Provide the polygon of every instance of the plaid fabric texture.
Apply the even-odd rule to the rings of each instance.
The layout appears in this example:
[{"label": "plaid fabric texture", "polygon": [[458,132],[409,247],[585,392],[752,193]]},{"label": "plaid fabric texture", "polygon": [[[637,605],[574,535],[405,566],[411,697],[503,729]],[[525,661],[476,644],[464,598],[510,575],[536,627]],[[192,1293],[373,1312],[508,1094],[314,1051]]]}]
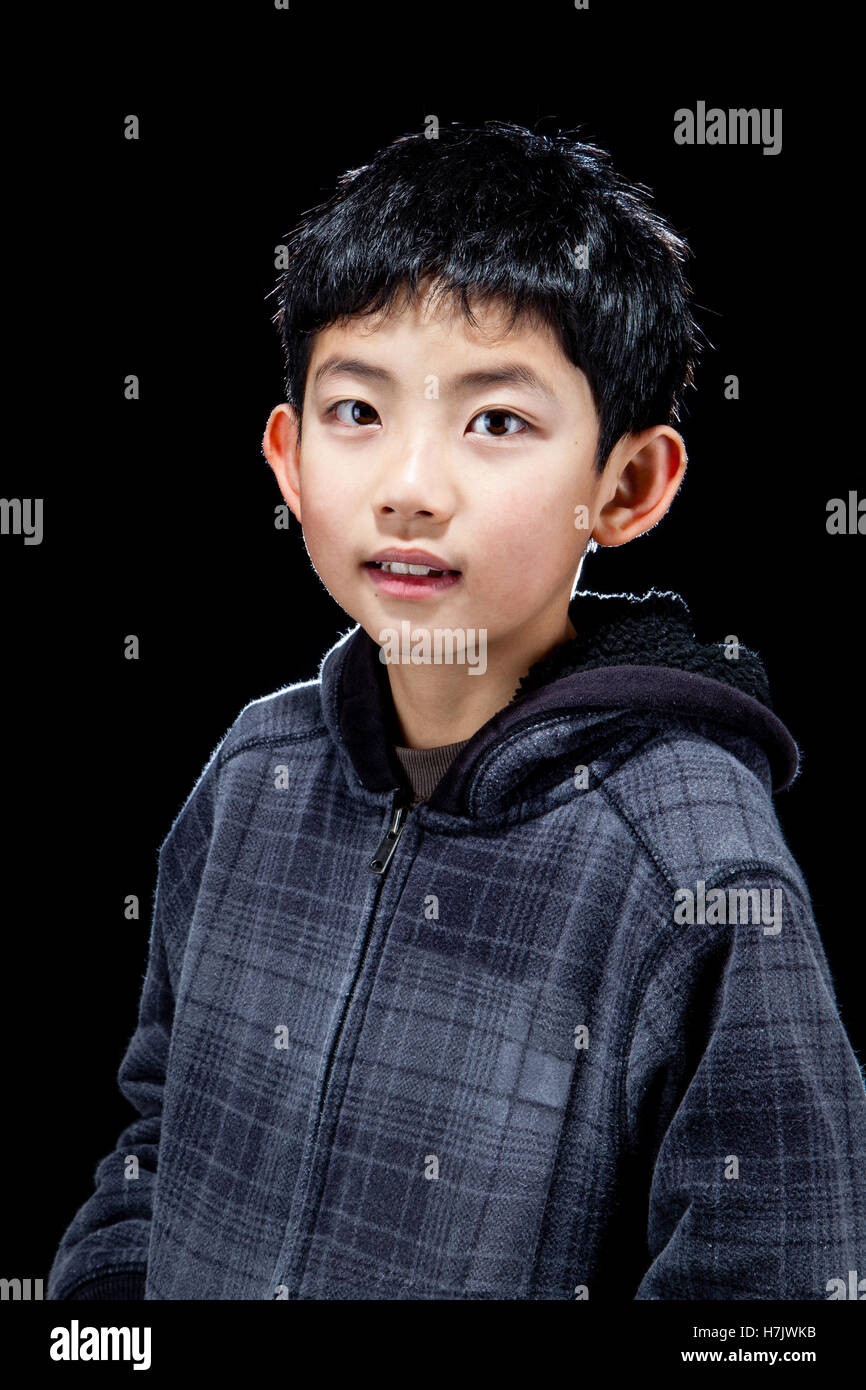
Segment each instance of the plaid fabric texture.
[{"label": "plaid fabric texture", "polygon": [[[385,873],[369,867],[405,790],[372,730],[385,717],[346,675],[368,637],[357,627],[329,651],[318,677],[248,704],[214,752],[160,848],[148,962],[137,1022],[117,1079],[137,1115],[96,1169],[94,1191],[65,1232],[49,1276],[48,1298],[244,1299],[828,1299],[836,1281],[866,1276],[866,1090],[840,1015],[807,890],[775,817],[769,738],[749,734],[750,695],[734,717],[720,685],[706,675],[645,667],[640,700],[607,699],[629,676],[624,668],[575,672],[512,706],[450,768],[440,797],[410,809]],[[752,904],[752,920],[676,920],[685,889],[700,903]],[[733,898],[729,890],[760,890],[779,913],[755,920],[757,898]],[[726,713],[713,720],[713,686]],[[371,772],[360,745],[380,760]]]}]

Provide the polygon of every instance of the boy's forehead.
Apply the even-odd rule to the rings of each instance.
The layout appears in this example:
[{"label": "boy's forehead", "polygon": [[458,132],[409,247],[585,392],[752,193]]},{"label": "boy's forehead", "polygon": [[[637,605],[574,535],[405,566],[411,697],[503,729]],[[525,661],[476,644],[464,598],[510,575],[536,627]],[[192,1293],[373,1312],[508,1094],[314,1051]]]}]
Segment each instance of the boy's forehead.
[{"label": "boy's forehead", "polygon": [[378,313],[357,315],[323,327],[313,337],[309,362],[308,383],[322,363],[337,356],[361,356],[371,359],[384,354],[401,356],[407,347],[417,345],[422,350],[460,351],[462,361],[482,361],[486,358],[532,360],[551,383],[555,375],[560,389],[575,382],[575,377],[585,381],[584,374],[564,354],[558,333],[541,316],[525,313],[515,317],[507,305],[494,300],[470,301],[472,320],[466,315],[457,296],[448,296],[431,303],[429,293],[412,305],[403,298]]}]

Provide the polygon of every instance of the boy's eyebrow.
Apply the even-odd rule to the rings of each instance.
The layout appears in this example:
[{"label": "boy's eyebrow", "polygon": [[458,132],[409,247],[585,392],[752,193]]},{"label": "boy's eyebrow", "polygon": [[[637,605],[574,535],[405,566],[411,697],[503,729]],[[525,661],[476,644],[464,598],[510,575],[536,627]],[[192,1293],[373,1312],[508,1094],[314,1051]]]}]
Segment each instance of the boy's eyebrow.
[{"label": "boy's eyebrow", "polygon": [[[485,368],[460,374],[451,378],[447,384],[449,389],[455,393],[501,384],[523,385],[557,403],[559,399],[557,393],[536,370],[526,364],[515,362],[506,362]],[[323,360],[314,373],[313,385],[317,385],[327,377],[343,373],[385,384],[393,384],[394,378],[387,370],[359,359],[332,356]]]}]

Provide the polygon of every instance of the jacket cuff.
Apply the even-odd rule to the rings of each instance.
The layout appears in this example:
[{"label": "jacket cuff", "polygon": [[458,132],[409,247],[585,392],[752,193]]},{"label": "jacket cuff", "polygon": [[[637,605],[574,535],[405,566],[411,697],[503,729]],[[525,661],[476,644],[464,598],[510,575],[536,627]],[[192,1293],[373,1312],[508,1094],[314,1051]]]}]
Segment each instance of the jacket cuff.
[{"label": "jacket cuff", "polygon": [[74,1288],[72,1292],[65,1296],[66,1301],[89,1300],[144,1300],[145,1296],[146,1272],[137,1270],[132,1270],[100,1275],[86,1281]]}]

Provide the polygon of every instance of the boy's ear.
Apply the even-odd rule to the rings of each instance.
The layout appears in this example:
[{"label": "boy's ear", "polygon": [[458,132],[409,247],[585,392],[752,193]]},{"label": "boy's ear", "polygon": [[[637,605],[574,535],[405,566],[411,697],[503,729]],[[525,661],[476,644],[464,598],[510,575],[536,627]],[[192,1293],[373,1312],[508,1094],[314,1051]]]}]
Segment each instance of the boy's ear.
[{"label": "boy's ear", "polygon": [[602,494],[607,496],[591,534],[599,546],[618,546],[652,528],[666,513],[681,483],[688,463],[685,444],[680,434],[670,426],[658,425],[622,439],[611,454],[602,483]]},{"label": "boy's ear", "polygon": [[262,450],[275,475],[282,495],[298,521],[301,522],[300,485],[300,459],[299,420],[296,410],[287,403],[281,403],[271,411],[266,425],[262,443]]}]

